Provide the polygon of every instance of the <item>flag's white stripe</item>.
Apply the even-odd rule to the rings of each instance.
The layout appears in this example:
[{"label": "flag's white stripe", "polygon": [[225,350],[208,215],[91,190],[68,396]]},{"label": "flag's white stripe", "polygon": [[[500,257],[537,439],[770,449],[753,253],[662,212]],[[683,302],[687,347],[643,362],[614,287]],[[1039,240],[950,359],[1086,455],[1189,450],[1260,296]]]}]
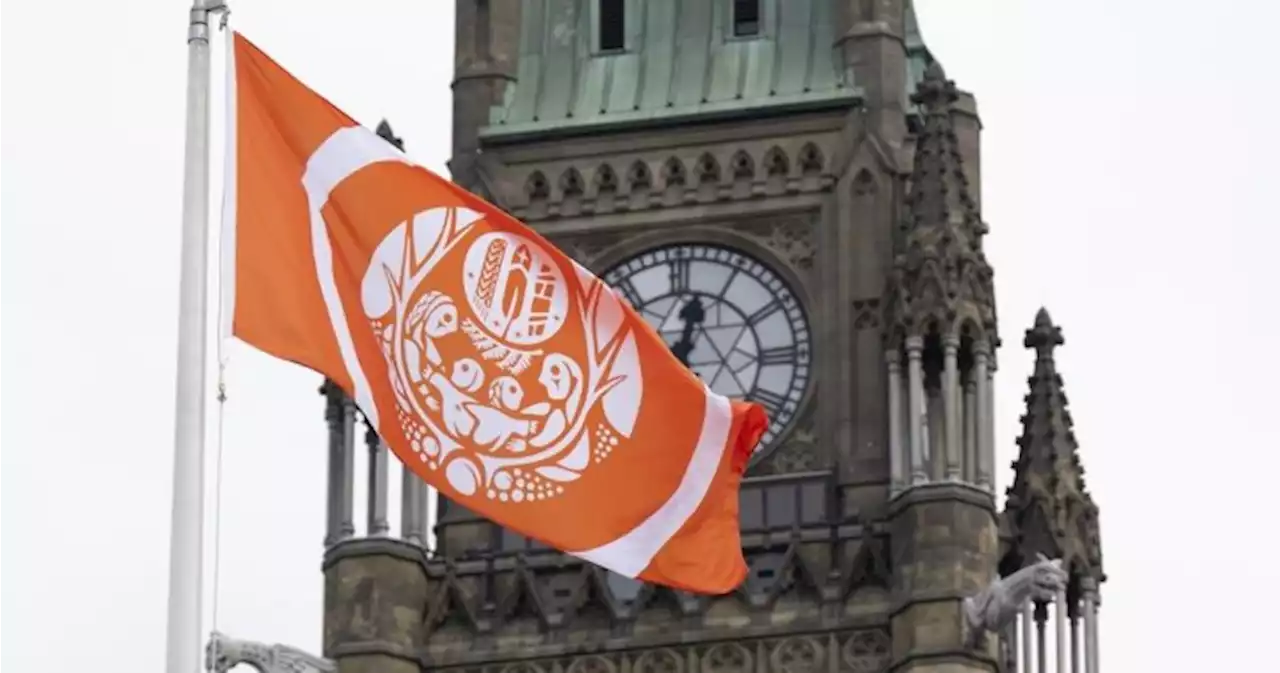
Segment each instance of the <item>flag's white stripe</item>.
[{"label": "flag's white stripe", "polygon": [[[357,358],[349,326],[336,288],[331,246],[321,211],[333,189],[349,176],[374,163],[394,161],[415,165],[396,148],[362,127],[347,127],[334,132],[309,158],[303,180],[311,211],[311,233],[317,277],[344,363],[355,389],[355,403],[377,428],[378,413],[367,378]],[[670,497],[651,515],[629,532],[600,547],[573,553],[579,557],[628,577],[635,577],[645,569],[660,550],[696,511],[705,497],[720,465],[732,425],[732,413],[729,401],[707,389],[705,411],[700,435],[682,480]]]},{"label": "flag's white stripe", "polygon": [[224,124],[224,164],[221,233],[219,243],[220,265],[219,283],[220,287],[220,320],[218,338],[224,341],[232,336],[235,305],[236,281],[236,245],[237,201],[237,88],[234,31],[224,30],[227,36],[225,48],[226,56],[226,87],[225,96],[226,104]]},{"label": "flag's white stripe", "polygon": [[337,130],[309,157],[302,181],[309,200],[312,245],[317,277],[342,358],[354,386],[354,401],[374,428],[379,427],[379,415],[368,380],[359,362],[343,307],[337,289],[333,266],[333,256],[325,222],[321,212],[331,193],[341,182],[358,171],[374,163],[394,161],[409,163],[406,157],[390,144],[359,126]]},{"label": "flag's white stripe", "polygon": [[672,495],[658,510],[630,532],[614,541],[591,550],[573,553],[574,555],[628,577],[635,578],[644,570],[660,550],[696,511],[705,497],[720,465],[732,425],[732,412],[729,400],[706,389],[706,406],[700,435],[682,480]]}]

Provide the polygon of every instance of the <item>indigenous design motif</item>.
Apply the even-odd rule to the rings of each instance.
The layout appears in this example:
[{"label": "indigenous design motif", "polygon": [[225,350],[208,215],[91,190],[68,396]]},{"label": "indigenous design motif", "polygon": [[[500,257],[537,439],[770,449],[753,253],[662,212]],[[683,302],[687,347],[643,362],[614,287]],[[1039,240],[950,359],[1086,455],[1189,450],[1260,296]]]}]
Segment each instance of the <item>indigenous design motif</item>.
[{"label": "indigenous design motif", "polygon": [[460,493],[513,503],[542,500],[562,494],[593,465],[607,459],[614,450],[625,450],[634,429],[642,395],[642,377],[634,335],[614,294],[577,264],[564,270],[542,243],[517,234],[472,227],[482,216],[466,208],[431,208],[394,228],[377,247],[362,280],[361,303],[387,362],[400,425],[419,459],[431,470],[441,470],[449,485]]}]

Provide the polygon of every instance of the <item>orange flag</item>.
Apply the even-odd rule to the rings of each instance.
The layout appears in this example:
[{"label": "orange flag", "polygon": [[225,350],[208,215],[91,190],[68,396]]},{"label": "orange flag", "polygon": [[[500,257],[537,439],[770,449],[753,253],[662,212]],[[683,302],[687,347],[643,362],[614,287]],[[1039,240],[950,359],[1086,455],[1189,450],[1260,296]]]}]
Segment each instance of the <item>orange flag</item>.
[{"label": "orange flag", "polygon": [[673,356],[659,335],[601,281],[530,229],[486,202],[412,162],[396,148],[359,125],[237,34],[231,52],[228,170],[223,277],[231,334],[264,351],[322,373],[348,392],[400,461],[447,497],[508,528],[626,576],[700,593],[725,593],[739,585],[747,573],[740,546],[737,496],[742,471],[768,422],[761,407],[716,396]]}]

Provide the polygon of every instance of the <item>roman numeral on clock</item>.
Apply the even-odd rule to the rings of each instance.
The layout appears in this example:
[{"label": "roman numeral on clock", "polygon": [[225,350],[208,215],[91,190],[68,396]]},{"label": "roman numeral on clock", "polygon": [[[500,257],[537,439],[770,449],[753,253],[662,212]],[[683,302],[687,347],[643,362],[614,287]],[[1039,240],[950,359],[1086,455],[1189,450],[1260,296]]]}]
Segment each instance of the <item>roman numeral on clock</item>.
[{"label": "roman numeral on clock", "polygon": [[784,396],[765,389],[756,388],[748,398],[764,406],[771,420],[775,418],[783,409],[788,402]]},{"label": "roman numeral on clock", "polygon": [[769,303],[756,311],[747,317],[747,323],[751,325],[755,325],[770,315],[777,311],[782,309],[782,303],[775,298]]},{"label": "roman numeral on clock", "polygon": [[669,265],[669,276],[672,292],[677,293],[682,293],[688,290],[690,282],[691,268],[691,264],[689,260],[685,259],[673,259]]},{"label": "roman numeral on clock", "polygon": [[637,309],[641,308],[643,303],[636,288],[629,279],[622,279],[615,286],[623,295],[626,300],[630,303],[632,307]]},{"label": "roman numeral on clock", "polygon": [[788,346],[768,348],[761,351],[757,358],[758,362],[763,366],[787,364],[791,364],[796,361],[797,349],[795,345]]}]

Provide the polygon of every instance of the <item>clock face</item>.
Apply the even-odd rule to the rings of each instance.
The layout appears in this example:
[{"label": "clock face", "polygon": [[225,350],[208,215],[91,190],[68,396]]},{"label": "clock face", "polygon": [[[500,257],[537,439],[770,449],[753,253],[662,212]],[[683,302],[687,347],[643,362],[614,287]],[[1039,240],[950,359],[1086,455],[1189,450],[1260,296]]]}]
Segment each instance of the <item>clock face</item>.
[{"label": "clock face", "polygon": [[660,333],[676,356],[719,394],[732,398],[744,398],[761,404],[769,414],[770,425],[756,450],[769,447],[796,415],[810,378],[811,346],[809,327],[799,300],[784,281],[765,264],[738,251],[716,245],[682,244],[646,251],[611,268],[602,276]]}]

